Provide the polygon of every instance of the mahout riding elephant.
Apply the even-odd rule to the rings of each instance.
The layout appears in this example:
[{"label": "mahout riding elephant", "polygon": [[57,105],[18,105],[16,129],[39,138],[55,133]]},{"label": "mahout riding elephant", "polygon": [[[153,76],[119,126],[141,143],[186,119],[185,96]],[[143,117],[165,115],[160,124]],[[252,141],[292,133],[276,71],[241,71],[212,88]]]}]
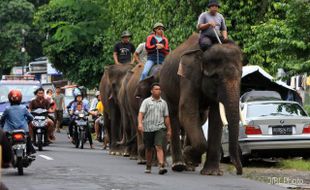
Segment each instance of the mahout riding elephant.
[{"label": "mahout riding elephant", "polygon": [[119,143],[122,139],[122,132],[120,106],[118,96],[121,87],[122,81],[126,74],[128,70],[133,68],[133,64],[121,64],[117,65],[111,65],[106,67],[100,83],[100,93],[105,107],[104,114],[105,124],[108,129],[110,140],[110,154],[115,154],[119,155],[123,153],[122,146],[119,145]]},{"label": "mahout riding elephant", "polygon": [[[172,137],[171,144],[173,164],[171,168],[175,171],[182,171],[186,169],[185,164],[191,166],[197,166],[201,161],[201,155],[207,151],[207,159],[200,173],[203,175],[223,175],[219,168],[221,147],[221,140],[223,123],[227,120],[229,132],[229,149],[231,161],[234,165],[238,174],[242,174],[242,166],[240,161],[238,140],[240,115],[239,110],[240,84],[242,72],[242,53],[239,47],[233,43],[213,45],[211,48],[204,52],[201,51],[198,44],[199,35],[194,32],[185,42],[179,46],[169,55],[166,58],[160,73],[160,83],[163,94],[163,98],[167,101],[171,118],[172,130]],[[189,143],[184,149],[182,154],[180,138],[181,125],[186,133]],[[209,124],[208,139],[208,144],[203,134],[202,125],[205,120],[206,112],[208,115]],[[220,103],[225,106],[220,106]]]}]

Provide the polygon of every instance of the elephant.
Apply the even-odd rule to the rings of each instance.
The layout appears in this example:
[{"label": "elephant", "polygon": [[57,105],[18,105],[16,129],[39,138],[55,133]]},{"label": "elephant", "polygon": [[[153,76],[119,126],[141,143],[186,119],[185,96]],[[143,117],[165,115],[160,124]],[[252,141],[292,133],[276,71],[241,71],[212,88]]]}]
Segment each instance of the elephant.
[{"label": "elephant", "polygon": [[103,75],[101,79],[99,90],[100,90],[100,94],[102,98],[104,106],[105,106],[104,115],[105,124],[108,129],[109,136],[110,142],[110,154],[121,154],[122,150],[118,142],[120,142],[122,138],[121,114],[120,109],[120,102],[118,96],[121,87],[122,81],[128,71],[133,68],[133,64],[121,64],[119,65],[111,65],[106,67]]},{"label": "elephant", "polygon": [[[168,105],[172,128],[171,147],[173,163],[171,168],[175,171],[182,171],[186,169],[186,166],[197,166],[201,161],[201,157],[203,153],[207,152],[207,158],[200,173],[203,175],[222,175],[223,173],[219,168],[221,149],[221,138],[224,121],[228,121],[229,139],[229,149],[231,161],[234,165],[238,175],[242,175],[242,166],[240,160],[238,140],[240,111],[239,108],[240,88],[240,84],[242,72],[242,53],[239,47],[233,43],[221,44],[216,44],[212,46],[205,52],[201,51],[198,44],[199,34],[193,33],[190,37],[167,56],[160,72],[160,84],[164,99],[167,101]],[[189,141],[182,154],[180,138],[180,132],[183,128]],[[205,121],[207,115],[209,122],[208,143],[203,134],[202,125]],[[224,115],[219,113],[225,113]]]},{"label": "elephant", "polygon": [[125,151],[124,156],[130,156],[132,160],[138,157],[138,164],[142,164],[145,162],[143,148],[142,136],[137,130],[137,116],[139,109],[139,103],[134,94],[136,88],[142,71],[144,67],[144,63],[139,63],[132,69],[127,71],[126,75],[122,81],[122,84],[118,96],[121,113],[122,126],[124,131],[122,140],[121,144],[125,146]]},{"label": "elephant", "polygon": [[127,118],[124,117],[123,123],[124,123],[123,127],[128,129],[126,130],[129,131],[128,128],[130,128],[131,134],[127,133],[127,137],[126,139],[130,141],[126,143],[132,145],[133,145],[132,141],[134,138],[136,142],[135,147],[130,147],[134,150],[131,153],[133,157],[137,156],[138,160],[138,164],[145,164],[144,146],[142,136],[142,134],[138,132],[137,127],[138,126],[137,119],[139,108],[139,102],[135,95],[135,91],[139,82],[140,76],[142,72],[144,67],[144,63],[138,63],[134,68],[128,71],[123,82],[124,95],[123,102],[123,115],[127,114]]}]

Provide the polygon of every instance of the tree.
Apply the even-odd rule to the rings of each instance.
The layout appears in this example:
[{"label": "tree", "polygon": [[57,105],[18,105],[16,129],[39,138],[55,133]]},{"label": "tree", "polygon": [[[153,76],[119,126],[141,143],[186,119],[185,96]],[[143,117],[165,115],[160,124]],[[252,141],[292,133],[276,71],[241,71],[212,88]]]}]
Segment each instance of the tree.
[{"label": "tree", "polygon": [[14,65],[20,65],[22,60],[27,61],[28,57],[27,52],[25,54],[22,58],[21,52],[21,48],[24,42],[24,38],[22,30],[26,31],[26,32],[30,30],[32,21],[32,17],[34,13],[34,8],[32,4],[25,0],[2,0],[0,3],[0,64],[0,77],[5,71],[8,72]]},{"label": "tree", "polygon": [[227,0],[224,11],[228,16],[230,22],[231,36],[234,39],[240,44],[250,64],[259,65],[263,67],[272,74],[276,73],[278,68],[284,68],[290,76],[297,73],[309,72],[310,66],[309,47],[310,49],[309,33],[308,29],[309,25],[310,4],[308,0],[283,0],[273,1],[267,0],[262,2],[257,0],[243,1],[237,1]]},{"label": "tree", "polygon": [[[165,34],[169,40],[172,51],[196,30],[198,16],[207,9],[208,2],[204,0],[168,0],[164,1],[160,0],[145,1],[141,0],[122,0],[116,1],[108,0],[104,2],[99,0],[86,1],[62,0],[53,0],[43,7],[36,13],[35,25],[40,29],[42,36],[48,36],[44,43],[44,52],[54,63],[57,69],[63,72],[68,79],[89,87],[98,84],[105,65],[113,64],[112,54],[114,44],[119,41],[122,31],[129,30],[133,35],[132,41],[136,46],[145,40],[152,30],[153,25],[157,22],[162,22],[167,28]],[[306,27],[309,27],[310,5],[309,0],[279,0],[275,1],[269,0],[262,1],[258,0],[237,1],[231,0],[222,0],[220,11],[226,19],[230,38],[236,41],[245,53],[246,61],[250,64],[260,65],[275,75],[278,68],[283,68],[291,74],[309,71],[309,32]]]},{"label": "tree", "polygon": [[44,52],[50,59],[56,68],[63,73],[66,78],[77,83],[90,87],[94,87],[98,84],[103,71],[104,63],[105,61],[102,56],[103,50],[103,39],[104,29],[109,26],[109,21],[107,11],[105,8],[105,3],[99,0],[97,1],[80,0],[82,1],[68,0],[52,0],[46,5],[40,7],[35,17],[35,23],[40,29],[41,34],[47,35],[47,39],[43,44]]}]

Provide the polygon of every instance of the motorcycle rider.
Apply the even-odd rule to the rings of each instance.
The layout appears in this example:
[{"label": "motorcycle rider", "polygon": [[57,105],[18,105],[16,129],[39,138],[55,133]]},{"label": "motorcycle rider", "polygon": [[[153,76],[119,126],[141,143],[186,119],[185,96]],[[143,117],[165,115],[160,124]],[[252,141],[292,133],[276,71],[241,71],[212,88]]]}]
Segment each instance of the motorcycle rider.
[{"label": "motorcycle rider", "polygon": [[[104,111],[104,109],[103,102],[102,104],[100,93],[98,97],[99,102],[97,104],[96,108],[96,112],[93,114],[97,116],[99,115],[102,115]],[[99,135],[100,131],[99,133],[100,129],[99,131],[100,127],[100,117],[98,117],[95,121],[95,127],[96,139],[99,140]]]},{"label": "motorcycle rider", "polygon": [[22,95],[21,91],[13,89],[9,92],[8,97],[9,103],[10,101],[10,106],[5,109],[1,118],[0,122],[4,132],[6,133],[10,133],[14,130],[16,130],[21,129],[25,131],[27,136],[26,140],[26,144],[27,152],[28,155],[33,154],[36,152],[33,146],[32,147],[31,139],[29,135],[29,130],[28,123],[30,123],[33,119],[33,117],[24,105],[20,105],[22,100]]},{"label": "motorcycle rider", "polygon": [[[35,99],[32,100],[29,105],[29,110],[32,111],[39,108],[43,109],[50,110],[51,105],[49,101],[44,97],[44,90],[43,88],[39,88],[35,90],[34,94],[36,95]],[[48,141],[51,142],[55,140],[54,131],[54,122],[49,118],[47,118],[47,129]],[[32,139],[33,139],[33,129],[34,127],[32,123],[31,122],[29,126],[30,128],[29,132]]]},{"label": "motorcycle rider", "polygon": [[95,96],[96,97],[92,99],[90,106],[90,110],[96,110],[97,105],[100,100],[99,95],[100,97],[100,92],[98,91],[96,91]]},{"label": "motorcycle rider", "polygon": [[[88,110],[87,104],[83,103],[82,99],[82,95],[78,95],[80,96],[77,96],[77,101],[72,104],[70,113],[71,113],[72,116],[73,115],[73,120],[74,118],[75,120],[75,114],[74,116],[73,114],[77,111],[78,112],[79,112],[83,111],[88,113],[89,109]],[[89,125],[87,125],[86,130],[86,135],[88,139],[90,144],[90,148],[92,149],[94,148],[93,145],[92,138],[90,130]]]},{"label": "motorcycle rider", "polygon": [[[81,90],[79,88],[75,88],[72,92],[72,94],[74,98],[74,100],[73,100],[68,104],[66,108],[67,108],[67,112],[70,114],[71,108],[74,102],[77,102],[77,97],[82,95]],[[69,137],[71,142],[74,142],[73,136],[73,132],[74,118],[73,119],[72,115],[70,115],[70,119],[69,126],[68,125]]]}]

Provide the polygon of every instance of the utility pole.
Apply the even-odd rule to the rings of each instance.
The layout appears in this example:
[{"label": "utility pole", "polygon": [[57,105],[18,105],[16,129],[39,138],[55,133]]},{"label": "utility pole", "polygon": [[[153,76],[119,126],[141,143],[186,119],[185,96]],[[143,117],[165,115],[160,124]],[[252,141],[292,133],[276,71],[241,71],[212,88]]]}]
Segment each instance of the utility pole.
[{"label": "utility pole", "polygon": [[26,51],[25,44],[25,37],[27,34],[26,30],[24,29],[21,30],[21,31],[23,39],[21,50],[21,53],[22,57],[21,55],[22,59],[21,57],[22,69],[22,75],[24,75],[25,63],[25,55]]}]

